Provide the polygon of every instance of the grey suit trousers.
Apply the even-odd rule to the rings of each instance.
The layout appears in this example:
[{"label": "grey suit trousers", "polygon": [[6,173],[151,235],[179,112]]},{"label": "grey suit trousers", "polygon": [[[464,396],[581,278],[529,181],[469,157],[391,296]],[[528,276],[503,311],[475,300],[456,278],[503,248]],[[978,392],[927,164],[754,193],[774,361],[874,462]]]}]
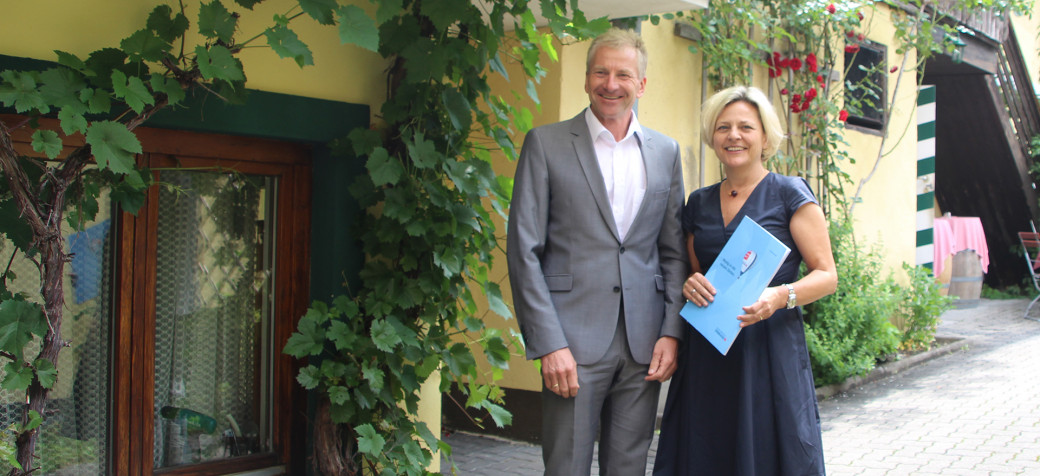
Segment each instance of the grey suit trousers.
[{"label": "grey suit trousers", "polygon": [[634,361],[627,342],[623,310],[615,334],[604,358],[593,364],[577,366],[579,390],[576,398],[563,398],[543,387],[542,391],[543,409],[543,457],[546,476],[588,476],[590,472],[595,442],[599,434],[599,474],[606,476],[640,476],[645,474],[648,450],[653,437],[660,383],[644,381],[649,366]]}]

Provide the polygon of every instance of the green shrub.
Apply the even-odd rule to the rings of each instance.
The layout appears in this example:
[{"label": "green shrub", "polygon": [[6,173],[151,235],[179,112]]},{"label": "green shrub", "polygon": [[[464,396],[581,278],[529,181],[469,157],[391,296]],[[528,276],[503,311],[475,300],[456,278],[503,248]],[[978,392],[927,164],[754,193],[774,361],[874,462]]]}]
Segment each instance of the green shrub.
[{"label": "green shrub", "polygon": [[992,288],[984,284],[981,291],[981,297],[985,299],[998,300],[1030,298],[1035,297],[1036,293],[1028,275],[1022,283],[1013,285],[1009,285],[1001,289]]},{"label": "green shrub", "polygon": [[813,373],[817,386],[842,382],[851,376],[864,375],[873,369],[878,358],[896,351],[900,342],[900,332],[888,319],[898,310],[902,293],[890,275],[883,279],[881,254],[876,248],[866,249],[855,242],[850,223],[832,223],[830,234],[838,273],[838,285],[835,293],[805,306],[806,336]]},{"label": "green shrub", "polygon": [[952,307],[953,298],[940,294],[941,285],[935,280],[927,269],[903,263],[903,268],[909,276],[909,286],[904,288],[897,312],[897,321],[903,330],[902,338],[899,348],[906,351],[927,350],[932,345],[941,314]]}]

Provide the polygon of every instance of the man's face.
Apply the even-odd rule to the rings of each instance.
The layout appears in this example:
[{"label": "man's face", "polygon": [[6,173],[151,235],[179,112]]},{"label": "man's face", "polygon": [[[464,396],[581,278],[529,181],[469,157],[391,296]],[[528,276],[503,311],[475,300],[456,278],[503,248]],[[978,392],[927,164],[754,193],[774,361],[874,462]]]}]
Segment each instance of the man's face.
[{"label": "man's face", "polygon": [[643,95],[645,91],[646,78],[639,75],[638,63],[638,51],[631,47],[617,49],[601,45],[596,51],[586,75],[585,90],[589,94],[591,111],[603,124],[618,121],[628,122],[635,100]]}]

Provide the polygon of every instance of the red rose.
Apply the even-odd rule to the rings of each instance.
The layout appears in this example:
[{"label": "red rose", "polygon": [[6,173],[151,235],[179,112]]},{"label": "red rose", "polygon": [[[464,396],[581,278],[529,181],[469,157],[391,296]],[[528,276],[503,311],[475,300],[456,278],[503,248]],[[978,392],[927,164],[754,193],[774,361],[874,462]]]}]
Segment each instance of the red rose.
[{"label": "red rose", "polygon": [[841,110],[839,113],[838,117],[839,121],[844,122],[846,122],[848,118],[848,112],[845,110]]},{"label": "red rose", "polygon": [[792,104],[796,104],[801,102],[802,95],[795,93],[792,97]]},{"label": "red rose", "polygon": [[846,32],[846,36],[849,38],[853,38],[855,36],[855,32],[850,30]]},{"label": "red rose", "polygon": [[861,33],[857,35],[857,40],[863,42],[865,38],[864,34]]},{"label": "red rose", "polygon": [[782,58],[778,64],[779,69],[780,68],[787,68],[791,67],[791,60],[788,58]]},{"label": "red rose", "polygon": [[791,70],[796,71],[800,70],[802,66],[802,61],[798,58],[792,58],[789,63]]},{"label": "red rose", "polygon": [[814,86],[806,91],[804,95],[806,102],[811,101],[816,97],[817,97],[817,90]]},{"label": "red rose", "polygon": [[898,71],[898,66],[894,66],[890,69],[890,73],[896,73],[894,72]]},{"label": "red rose", "polygon": [[861,12],[857,11],[857,15],[858,19],[862,21],[864,19],[864,15]]},{"label": "red rose", "polygon": [[787,88],[783,88],[780,90],[780,94],[783,95],[787,95],[789,94],[789,90]]},{"label": "red rose", "polygon": [[849,44],[851,45],[846,45],[845,50],[846,53],[855,53],[859,51],[860,49],[860,45],[856,44]]},{"label": "red rose", "polygon": [[824,83],[824,78],[822,74],[818,74],[816,77],[816,81],[822,86]]},{"label": "red rose", "polygon": [[832,3],[827,5],[826,10],[828,13],[832,14],[836,13],[836,8],[834,4]]},{"label": "red rose", "polygon": [[805,62],[810,72],[815,73],[818,71],[818,65],[817,58],[814,53],[810,52],[806,57]]}]

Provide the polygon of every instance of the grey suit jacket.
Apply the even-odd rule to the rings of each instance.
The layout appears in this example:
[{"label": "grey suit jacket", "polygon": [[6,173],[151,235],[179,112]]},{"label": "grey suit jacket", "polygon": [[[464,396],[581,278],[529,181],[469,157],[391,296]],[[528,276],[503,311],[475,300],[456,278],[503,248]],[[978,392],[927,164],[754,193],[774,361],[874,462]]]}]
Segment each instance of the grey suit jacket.
[{"label": "grey suit jacket", "polygon": [[624,303],[629,347],[637,363],[649,364],[655,342],[662,336],[681,337],[681,287],[688,270],[680,218],[684,196],[679,148],[674,140],[644,127],[640,146],[646,169],[647,189],[639,211],[623,243],[620,239],[583,112],[571,120],[532,129],[526,136],[517,167],[508,223],[507,257],[514,308],[526,346],[527,359],[535,359],[568,346],[578,364],[592,364],[603,357],[616,330],[620,303]]}]

